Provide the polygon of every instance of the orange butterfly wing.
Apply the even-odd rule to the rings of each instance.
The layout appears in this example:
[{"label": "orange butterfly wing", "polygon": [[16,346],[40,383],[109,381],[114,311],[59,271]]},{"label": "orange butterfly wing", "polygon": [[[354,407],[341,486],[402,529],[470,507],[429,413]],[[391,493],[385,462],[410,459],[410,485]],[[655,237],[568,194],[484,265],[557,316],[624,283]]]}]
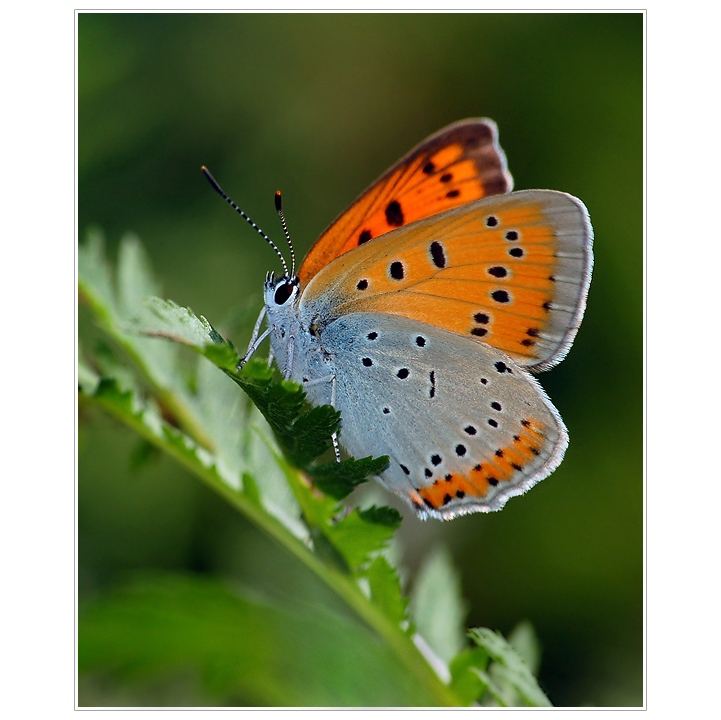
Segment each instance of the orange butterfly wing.
[{"label": "orange butterfly wing", "polygon": [[541,371],[560,361],[569,348],[583,315],[592,265],[592,230],[585,206],[573,196],[549,190],[527,190],[483,199],[398,229],[335,259],[314,277],[301,297],[301,313],[309,322],[314,318],[332,318],[355,312],[375,312],[405,316],[471,338],[501,350],[529,369]]},{"label": "orange butterfly wing", "polygon": [[480,198],[511,191],[512,179],[507,169],[504,153],[498,145],[496,124],[488,119],[468,119],[452,124],[432,135],[412,150],[358,197],[356,201],[326,229],[306,257],[298,273],[302,284],[306,285],[313,276],[337,257],[373,239],[399,227]]}]

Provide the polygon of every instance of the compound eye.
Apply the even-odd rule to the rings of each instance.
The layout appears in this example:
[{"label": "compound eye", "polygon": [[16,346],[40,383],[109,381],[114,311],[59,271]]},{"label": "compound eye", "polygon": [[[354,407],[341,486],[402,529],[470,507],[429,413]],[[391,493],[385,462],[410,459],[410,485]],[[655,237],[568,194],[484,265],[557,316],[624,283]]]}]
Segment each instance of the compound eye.
[{"label": "compound eye", "polygon": [[290,283],[282,283],[276,288],[274,296],[274,300],[277,305],[283,305],[289,298],[292,294],[293,290],[293,285]]}]

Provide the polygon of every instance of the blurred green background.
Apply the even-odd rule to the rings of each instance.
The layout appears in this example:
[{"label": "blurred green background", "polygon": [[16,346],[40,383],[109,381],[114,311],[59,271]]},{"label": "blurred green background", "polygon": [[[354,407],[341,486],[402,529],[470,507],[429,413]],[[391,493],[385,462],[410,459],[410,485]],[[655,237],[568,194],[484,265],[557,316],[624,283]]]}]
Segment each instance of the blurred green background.
[{"label": "blurred green background", "polygon": [[[263,272],[276,266],[271,250],[221,204],[198,173],[205,162],[234,197],[273,237],[281,236],[273,208],[273,191],[280,187],[297,248],[303,255],[323,228],[369,182],[418,141],[451,121],[470,116],[489,116],[497,122],[516,188],[552,188],[578,195],[588,206],[595,231],[595,265],[586,317],[568,359],[540,379],[568,425],[572,442],[561,468],[524,498],[514,500],[499,514],[461,518],[449,524],[404,520],[402,561],[410,579],[430,547],[444,543],[458,566],[469,610],[468,623],[507,631],[524,617],[534,624],[544,648],[539,680],[555,705],[641,705],[643,646],[642,327],[643,35],[641,14],[468,14],[440,15],[80,14],[78,18],[79,230],[101,226],[112,248],[126,230],[136,232],[146,245],[168,297],[205,315],[244,345],[246,308],[259,305]],[[94,415],[79,427],[79,598],[81,603],[139,572],[162,569],[194,572],[231,579],[270,597],[326,599],[314,578],[231,509],[165,457],[137,466],[132,460],[138,440],[108,420]],[[164,703],[166,688],[150,688],[136,696],[104,683],[81,684],[81,704]],[[89,330],[81,311],[81,340]],[[255,701],[251,692],[238,703]]]}]

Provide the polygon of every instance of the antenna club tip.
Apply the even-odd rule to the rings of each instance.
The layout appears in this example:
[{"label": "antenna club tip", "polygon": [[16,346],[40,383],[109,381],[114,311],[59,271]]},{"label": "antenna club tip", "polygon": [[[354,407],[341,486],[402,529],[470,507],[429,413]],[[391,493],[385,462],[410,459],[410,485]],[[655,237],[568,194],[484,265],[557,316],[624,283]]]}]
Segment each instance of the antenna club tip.
[{"label": "antenna club tip", "polygon": [[212,174],[205,165],[201,165],[201,172],[207,180],[213,189],[225,199],[228,200],[227,196],[218,183]]},{"label": "antenna club tip", "polygon": [[276,211],[281,211],[282,209],[282,194],[280,190],[275,191],[274,199]]}]

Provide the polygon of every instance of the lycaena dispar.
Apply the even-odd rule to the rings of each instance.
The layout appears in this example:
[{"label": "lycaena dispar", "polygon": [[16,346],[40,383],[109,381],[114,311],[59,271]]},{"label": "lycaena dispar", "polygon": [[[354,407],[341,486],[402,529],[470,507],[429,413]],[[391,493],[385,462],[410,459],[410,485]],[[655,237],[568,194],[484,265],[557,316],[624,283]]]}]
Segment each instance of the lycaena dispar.
[{"label": "lycaena dispar", "polygon": [[568,351],[583,316],[592,267],[592,229],[584,203],[567,194],[548,190],[511,191],[512,183],[492,120],[471,118],[451,125],[422,142],[371,186],[320,237],[296,273],[294,255],[278,195],[276,205],[291,252],[290,270],[280,250],[222,190],[207,170],[203,169],[214,188],[274,247],[284,267],[283,277],[266,276],[264,304],[244,359],[249,358],[267,336],[284,376],[304,385],[310,403],[335,405],[342,417],[341,446],[354,457],[389,455],[390,463],[379,482],[411,504],[422,518],[450,519],[463,513],[494,511],[550,474],[561,461],[569,441],[562,419],[530,372],[541,372],[560,362]]}]

